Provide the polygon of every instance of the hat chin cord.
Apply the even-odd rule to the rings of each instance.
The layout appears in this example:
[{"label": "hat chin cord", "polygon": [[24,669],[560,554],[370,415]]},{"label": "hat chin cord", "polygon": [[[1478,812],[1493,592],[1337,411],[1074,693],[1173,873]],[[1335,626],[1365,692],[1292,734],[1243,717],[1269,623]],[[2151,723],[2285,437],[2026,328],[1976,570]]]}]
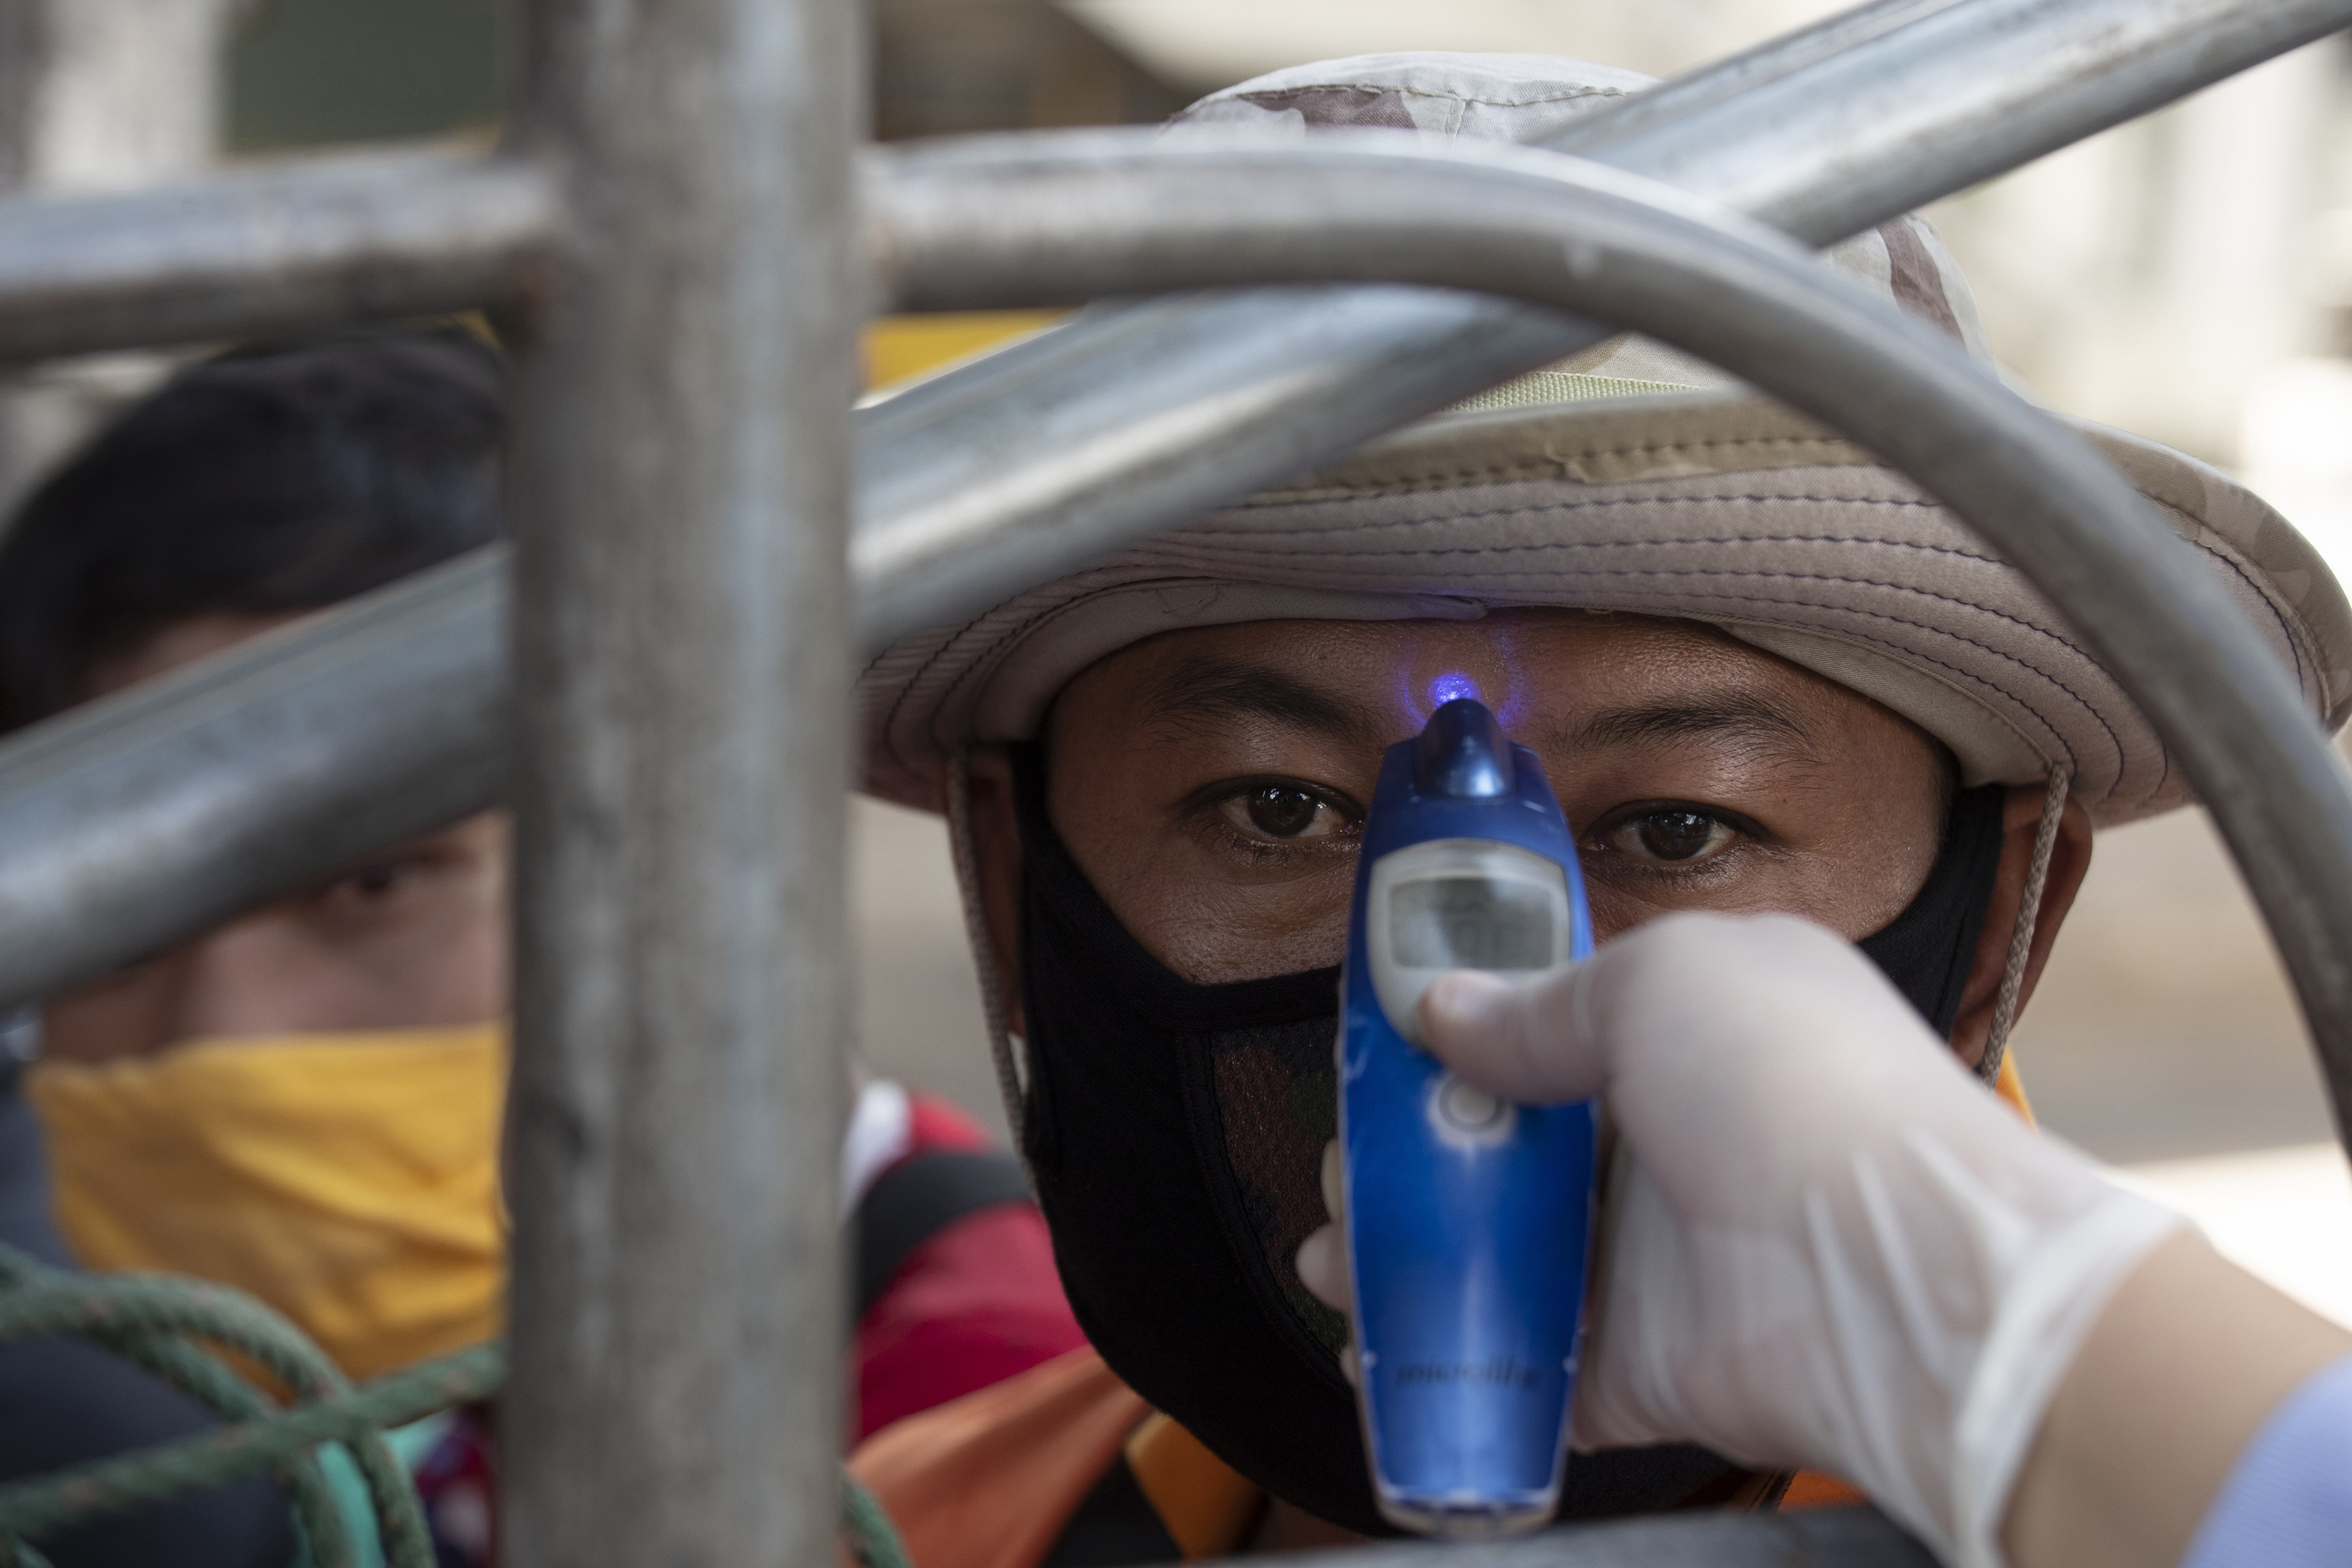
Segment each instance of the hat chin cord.
[{"label": "hat chin cord", "polygon": [[952,859],[968,938],[973,955],[998,1089],[1015,1152],[1025,1175],[1028,1169],[1024,1133],[1025,1084],[1019,1051],[1011,1034],[979,874],[976,846],[971,829],[970,790],[971,743],[958,744],[950,758],[947,783],[947,815]]},{"label": "hat chin cord", "polygon": [[1996,1083],[2003,1064],[2025,975],[2057,831],[2069,793],[2069,779],[2057,764],[2049,765],[2044,800],[2016,916],[1984,1053],[1977,1070],[1985,1083]]}]

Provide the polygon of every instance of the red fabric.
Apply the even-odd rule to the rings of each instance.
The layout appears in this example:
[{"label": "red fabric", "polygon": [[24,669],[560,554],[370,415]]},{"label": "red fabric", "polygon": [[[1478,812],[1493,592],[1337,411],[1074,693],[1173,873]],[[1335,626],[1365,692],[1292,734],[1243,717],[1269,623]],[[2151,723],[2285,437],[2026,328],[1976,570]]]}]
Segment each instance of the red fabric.
[{"label": "red fabric", "polygon": [[[1031,1205],[1013,1201],[980,1211],[945,1228],[911,1253],[880,1300],[860,1322],[855,1347],[860,1409],[856,1442],[904,1416],[922,1412],[1019,1375],[1086,1343],[1060,1289],[1043,1218]],[[491,1445],[481,1406],[461,1410],[420,1463],[415,1475],[437,1561],[445,1568],[497,1568],[498,1501]],[[993,1141],[978,1123],[944,1100],[911,1095],[908,1153],[990,1148]]]},{"label": "red fabric", "polygon": [[992,1146],[992,1140],[976,1121],[949,1102],[924,1093],[909,1094],[909,1155],[934,1150],[981,1150]]},{"label": "red fabric", "polygon": [[460,1408],[414,1472],[437,1563],[443,1568],[496,1568],[499,1557],[497,1548],[498,1496],[491,1443],[482,1406]]},{"label": "red fabric", "polygon": [[[857,1375],[857,1442],[892,1423],[1027,1371],[1086,1343],[1059,1285],[1046,1226],[1033,1205],[1012,1201],[978,1211],[942,1229],[910,1253],[883,1294],[859,1321],[854,1351]],[[975,1123],[945,1103],[917,1095],[912,1107],[912,1154],[932,1149],[987,1147],[990,1141]]]},{"label": "red fabric", "polygon": [[[856,1448],[848,1464],[897,1524],[911,1561],[922,1568],[1038,1568],[1088,1491],[1115,1462],[1133,1429],[1151,1413],[1141,1398],[1118,1379],[1088,1347],[898,1423]],[[838,1555],[839,1568],[850,1568],[846,1552]]]}]

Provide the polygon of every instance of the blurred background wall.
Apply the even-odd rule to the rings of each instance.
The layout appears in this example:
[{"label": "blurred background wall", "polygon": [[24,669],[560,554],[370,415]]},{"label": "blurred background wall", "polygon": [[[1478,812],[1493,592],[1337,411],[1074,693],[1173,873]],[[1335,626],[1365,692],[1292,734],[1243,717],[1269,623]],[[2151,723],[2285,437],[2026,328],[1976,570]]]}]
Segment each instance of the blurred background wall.
[{"label": "blurred background wall", "polygon": [[[1931,214],[1972,278],[1996,348],[2020,386],[2051,406],[2155,435],[2250,478],[2352,571],[2352,53],[2337,38],[1937,205]],[[2266,940],[2201,814],[2186,813],[2102,837],[2092,878],[2017,1040],[2025,1076],[2048,1124],[2122,1162],[2239,1237],[2305,1294],[2352,1315],[2352,1272],[2307,1245],[2311,1224],[2352,1225],[2352,1205],[2294,1010]],[[335,143],[431,136],[486,143],[496,133],[499,39],[493,0],[0,0],[0,183],[57,191],[142,183],[204,164]],[[1820,0],[874,0],[874,122],[885,139],[1058,124],[1152,122],[1202,92],[1283,65],[1360,53],[1427,48],[1568,54],[1669,76],[1840,8]],[[1000,1125],[943,835],[936,820],[861,800],[855,813],[861,1033],[865,1053],[884,1071],[949,1094]],[[0,384],[0,500],[16,494],[114,401],[148,384],[169,362],[152,355],[44,366]],[[1041,321],[1034,316],[887,324],[868,340],[874,379],[888,383]]]}]

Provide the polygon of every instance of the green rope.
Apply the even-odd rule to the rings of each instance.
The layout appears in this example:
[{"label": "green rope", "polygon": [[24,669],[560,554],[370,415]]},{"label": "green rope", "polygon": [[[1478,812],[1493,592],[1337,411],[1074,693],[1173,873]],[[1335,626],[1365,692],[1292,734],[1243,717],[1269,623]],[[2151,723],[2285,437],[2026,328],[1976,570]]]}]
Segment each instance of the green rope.
[{"label": "green rope", "polygon": [[[224,1419],[239,1420],[267,1416],[278,1406],[211,1353],[187,1342],[165,1335],[126,1334],[100,1342],[148,1370]],[[273,1477],[289,1493],[298,1531],[314,1568],[360,1568],[358,1546],[317,1456],[307,1452],[288,1460]],[[15,1249],[0,1243],[0,1301],[12,1298],[14,1291],[53,1280],[76,1278]],[[41,1560],[27,1543],[17,1543],[17,1559],[29,1563]],[[5,1534],[0,1534],[0,1550],[7,1545]]]},{"label": "green rope", "polygon": [[[126,1338],[110,1344],[111,1349],[158,1375],[226,1421],[264,1418],[278,1407],[205,1350],[179,1339]],[[307,1452],[289,1458],[271,1475],[287,1492],[312,1568],[358,1568],[359,1551],[344,1512],[338,1504],[335,1490],[316,1454]]]},{"label": "green rope", "polygon": [[[45,1269],[0,1296],[0,1344],[62,1334],[78,1335],[108,1346],[168,1333],[207,1342],[251,1358],[305,1400],[323,1399],[350,1389],[349,1380],[289,1320],[244,1293],[207,1281],[129,1271],[81,1274]],[[348,1445],[379,1519],[383,1554],[393,1568],[435,1568],[430,1536],[413,1487],[377,1430],[356,1433]],[[320,1568],[357,1564],[358,1554],[337,1514],[332,1522],[308,1505],[299,1516]]]},{"label": "green rope", "polygon": [[[192,1437],[100,1460],[0,1489],[0,1568],[51,1568],[29,1540],[93,1519],[208,1490],[249,1474],[270,1471],[288,1488],[306,1549],[316,1568],[359,1568],[359,1551],[316,1458],[320,1444],[341,1443],[351,1452],[365,1480],[389,1568],[434,1568],[430,1537],[413,1483],[383,1441],[382,1431],[495,1393],[504,1379],[504,1347],[493,1342],[439,1357],[355,1387],[291,1322],[250,1296],[205,1281],[128,1271],[89,1274],[63,1271],[0,1243],[0,1344],[68,1334],[89,1340],[142,1365],[232,1424]],[[901,1541],[880,1502],[845,1471],[841,1501],[845,1542],[863,1568],[913,1568]],[[230,1350],[263,1367],[302,1402],[282,1409],[204,1346]]]},{"label": "green rope", "polygon": [[[158,1375],[226,1421],[261,1419],[278,1407],[209,1352],[185,1341],[162,1336],[129,1336],[105,1343],[111,1350]],[[316,1454],[306,1452],[287,1458],[271,1475],[287,1492],[312,1568],[359,1568],[359,1550],[332,1485]]]},{"label": "green rope", "polygon": [[472,1347],[272,1416],[81,1466],[42,1479],[0,1489],[0,1535],[40,1536],[73,1523],[222,1485],[328,1441],[350,1444],[371,1433],[487,1396],[497,1388],[504,1374],[503,1348],[494,1343]]},{"label": "green rope", "polygon": [[842,1502],[847,1543],[854,1558],[865,1568],[913,1568],[895,1525],[877,1498],[845,1469],[843,1476]]}]

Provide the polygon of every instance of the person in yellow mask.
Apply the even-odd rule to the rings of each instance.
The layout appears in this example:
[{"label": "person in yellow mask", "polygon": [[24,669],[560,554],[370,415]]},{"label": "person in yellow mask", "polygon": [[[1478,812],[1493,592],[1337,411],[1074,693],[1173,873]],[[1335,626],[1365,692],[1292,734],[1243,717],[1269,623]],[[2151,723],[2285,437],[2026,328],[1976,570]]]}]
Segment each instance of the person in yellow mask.
[{"label": "person in yellow mask", "polygon": [[[499,1331],[506,1241],[496,1166],[506,1067],[505,822],[488,812],[399,847],[142,962],[47,1000],[15,1032],[34,1060],[0,1071],[0,1239],[87,1268],[161,1270],[198,1275],[247,1291],[292,1318],[355,1378],[492,1337]],[[127,413],[30,498],[0,551],[0,729],[14,730],[278,629],[497,538],[503,369],[496,353],[462,332],[426,330],[252,349],[193,367]],[[0,1353],[0,1480],[200,1430],[205,1417],[163,1388],[80,1348],[49,1341]],[[283,1565],[295,1552],[282,1501],[258,1482],[92,1526],[47,1546],[59,1568],[126,1563]],[[443,1509],[445,1560],[481,1560],[489,1542],[462,1538],[467,1509]],[[467,1470],[467,1442],[438,1465]],[[47,1202],[24,1197],[47,1170]]]},{"label": "person in yellow mask", "polygon": [[[497,1169],[507,1057],[506,821],[487,812],[383,853],[110,976],[52,998],[0,1039],[0,1239],[67,1265],[187,1273],[244,1289],[293,1319],[356,1379],[490,1338],[500,1332],[507,1237]],[[247,350],[188,369],[120,420],[31,498],[0,551],[0,731],[15,730],[279,629],[497,538],[502,365],[492,350],[460,332],[406,332]],[[843,1194],[861,1263],[853,1358],[861,1436],[1083,1345],[1018,1166],[953,1106],[879,1081],[865,1082],[844,1144]],[[0,1482],[186,1434],[206,1418],[170,1391],[85,1346],[55,1342],[0,1350]],[[277,1567],[294,1552],[281,1502],[256,1482],[46,1542],[59,1568],[152,1563]],[[496,1535],[487,1417],[468,1411],[414,1437],[415,1466],[445,1563],[488,1564]]]}]

